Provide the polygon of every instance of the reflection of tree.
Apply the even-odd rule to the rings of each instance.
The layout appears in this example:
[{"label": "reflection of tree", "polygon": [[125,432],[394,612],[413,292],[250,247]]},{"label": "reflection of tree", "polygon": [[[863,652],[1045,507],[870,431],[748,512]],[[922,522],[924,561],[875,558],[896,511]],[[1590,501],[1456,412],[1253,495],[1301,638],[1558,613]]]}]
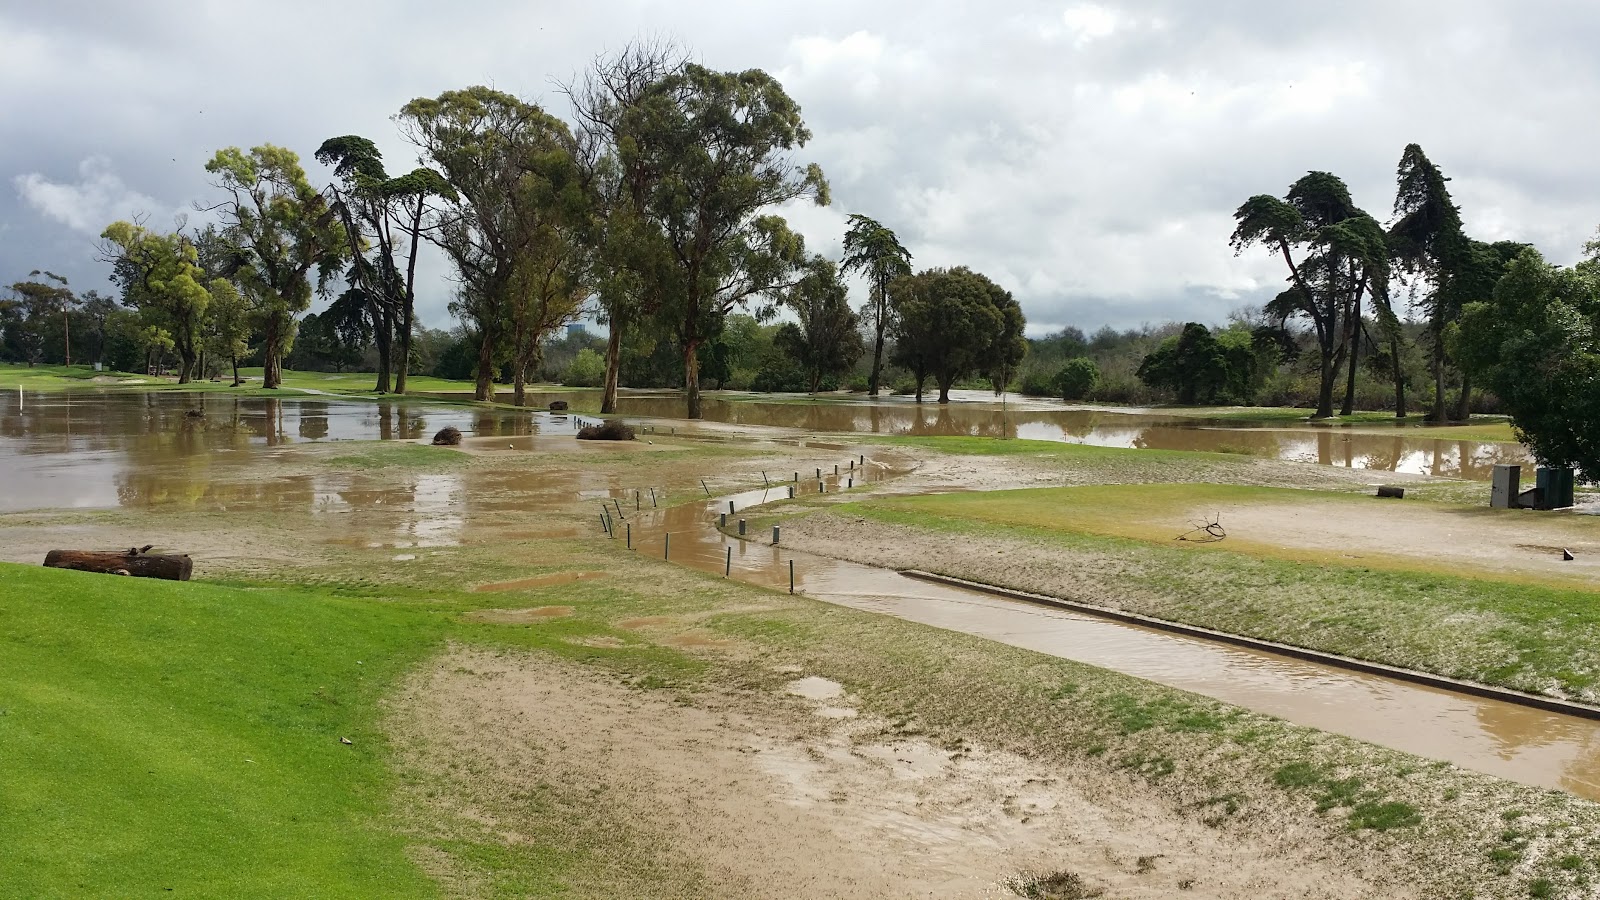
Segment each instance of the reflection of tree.
[{"label": "reflection of tree", "polygon": [[[1400,464],[1406,457],[1405,439],[1397,435],[1391,439],[1388,447],[1384,449],[1374,449],[1366,451],[1362,459],[1362,468],[1374,470],[1397,471]],[[1375,443],[1383,439],[1378,438],[1371,442]]]},{"label": "reflection of tree", "polygon": [[299,404],[297,417],[298,421],[298,433],[301,438],[309,440],[318,440],[326,437],[329,433],[328,404],[321,402],[304,401]]},{"label": "reflection of tree", "polygon": [[1542,747],[1571,747],[1571,757],[1560,766],[1559,783],[1564,789],[1594,799],[1600,789],[1600,747],[1596,746],[1600,725],[1499,703],[1485,702],[1476,706],[1476,718],[1484,734],[1495,742],[1495,756],[1508,760]]}]

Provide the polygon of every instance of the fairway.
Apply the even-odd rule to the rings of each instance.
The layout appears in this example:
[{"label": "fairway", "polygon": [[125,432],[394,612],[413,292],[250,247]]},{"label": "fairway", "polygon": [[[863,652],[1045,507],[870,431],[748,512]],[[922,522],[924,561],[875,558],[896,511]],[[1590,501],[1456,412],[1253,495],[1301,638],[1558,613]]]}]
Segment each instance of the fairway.
[{"label": "fairway", "polygon": [[176,896],[238,897],[433,896],[435,888],[405,854],[405,839],[384,821],[392,786],[385,741],[377,727],[377,698],[438,642],[438,629],[417,609],[312,592],[125,579],[0,563],[0,761],[0,821],[5,822],[5,851],[0,853],[0,892],[23,889],[17,896],[85,897]]}]

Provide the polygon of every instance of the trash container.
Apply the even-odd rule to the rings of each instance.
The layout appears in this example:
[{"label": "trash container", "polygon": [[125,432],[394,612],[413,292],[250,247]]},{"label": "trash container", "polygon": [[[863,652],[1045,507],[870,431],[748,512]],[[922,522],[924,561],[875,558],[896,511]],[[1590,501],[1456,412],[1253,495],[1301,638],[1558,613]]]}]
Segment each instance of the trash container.
[{"label": "trash container", "polygon": [[1543,502],[1542,508],[1547,509],[1571,508],[1574,504],[1574,476],[1572,468],[1562,467],[1539,467],[1536,472],[1536,486],[1540,491]]}]

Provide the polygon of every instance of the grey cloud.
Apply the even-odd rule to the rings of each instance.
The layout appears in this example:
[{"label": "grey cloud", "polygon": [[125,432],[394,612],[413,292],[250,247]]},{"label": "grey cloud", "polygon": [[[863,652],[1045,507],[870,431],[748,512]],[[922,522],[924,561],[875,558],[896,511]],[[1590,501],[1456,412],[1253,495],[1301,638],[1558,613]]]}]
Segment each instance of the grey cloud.
[{"label": "grey cloud", "polygon": [[[416,159],[388,119],[408,98],[488,82],[565,111],[556,86],[596,55],[642,35],[676,36],[709,66],[773,70],[802,106],[815,138],[796,158],[821,162],[834,187],[835,207],[790,214],[814,250],[836,254],[846,212],[865,212],[896,228],[921,265],[972,265],[1011,287],[1038,331],[1063,324],[1128,326],[1170,318],[1219,321],[1235,306],[1269,297],[1281,287],[1281,264],[1257,252],[1234,258],[1226,243],[1234,207],[1251,193],[1279,193],[1308,169],[1326,169],[1347,178],[1359,202],[1380,219],[1389,217],[1395,164],[1405,143],[1419,141],[1450,176],[1468,226],[1483,237],[1529,239],[1557,261],[1570,262],[1600,219],[1600,187],[1590,169],[1597,128],[1588,114],[1600,92],[1600,8],[1568,2],[1354,2],[1330,7],[1254,0],[1025,4],[1000,12],[965,3],[671,4],[605,1],[575,9],[508,2],[369,3],[15,4],[0,11],[9,54],[0,59],[0,126],[10,138],[0,149],[0,283],[39,266],[69,272],[78,284],[104,283],[81,218],[117,207],[80,204],[76,231],[40,212],[38,185],[84,185],[83,162],[100,157],[126,191],[166,210],[183,210],[210,195],[202,163],[218,147],[270,142],[292,147],[306,157],[328,135],[360,132],[378,141],[394,169]],[[451,286],[434,259],[422,316],[441,325]]]}]

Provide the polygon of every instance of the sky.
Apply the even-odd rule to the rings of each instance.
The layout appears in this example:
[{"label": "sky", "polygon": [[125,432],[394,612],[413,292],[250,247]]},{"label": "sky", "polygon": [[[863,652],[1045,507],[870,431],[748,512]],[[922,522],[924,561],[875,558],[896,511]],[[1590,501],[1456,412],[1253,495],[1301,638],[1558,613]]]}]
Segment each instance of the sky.
[{"label": "sky", "polygon": [[[1234,208],[1254,193],[1280,194],[1307,170],[1331,171],[1348,181],[1357,202],[1382,222],[1391,219],[1396,165],[1406,144],[1418,142],[1447,175],[1469,232],[1480,240],[1528,240],[1554,262],[1573,263],[1600,221],[1596,144],[1600,142],[1600,5],[1584,0],[1305,3],[1280,0],[1153,0],[1124,3],[768,2],[413,2],[108,2],[0,0],[0,285],[42,268],[68,276],[76,289],[111,289],[96,237],[110,221],[137,215],[164,227],[217,197],[203,165],[218,148],[273,143],[299,151],[315,184],[330,178],[310,156],[325,137],[355,133],[375,139],[393,172],[418,162],[390,118],[409,99],[482,83],[569,114],[559,85],[634,39],[672,39],[709,68],[768,70],[800,105],[814,138],[794,158],[822,165],[832,187],[832,206],[784,209],[811,249],[837,259],[848,213],[865,213],[895,230],[919,267],[966,265],[990,276],[1018,297],[1034,337],[1061,329],[1223,320],[1234,310],[1263,303],[1283,288],[1284,264],[1260,249],[1236,256],[1228,245]],[[431,258],[419,278],[419,316],[428,327],[448,326],[449,267]]]}]

